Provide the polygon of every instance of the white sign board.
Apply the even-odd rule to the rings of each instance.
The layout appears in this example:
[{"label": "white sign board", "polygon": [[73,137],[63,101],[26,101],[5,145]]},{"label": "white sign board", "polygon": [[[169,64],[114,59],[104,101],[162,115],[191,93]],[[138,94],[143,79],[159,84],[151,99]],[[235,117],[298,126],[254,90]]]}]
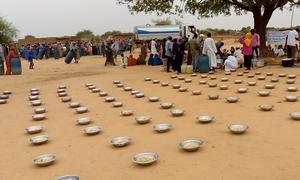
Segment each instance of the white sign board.
[{"label": "white sign board", "polygon": [[289,31],[268,31],[267,34],[267,40],[268,44],[273,45],[285,45],[286,43],[286,38],[288,34]]}]

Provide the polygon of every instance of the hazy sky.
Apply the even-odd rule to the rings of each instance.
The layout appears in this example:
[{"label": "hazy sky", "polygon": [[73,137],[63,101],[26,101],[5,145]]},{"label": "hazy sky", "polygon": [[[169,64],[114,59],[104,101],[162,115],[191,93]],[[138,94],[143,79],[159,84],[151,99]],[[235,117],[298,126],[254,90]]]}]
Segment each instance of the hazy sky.
[{"label": "hazy sky", "polygon": [[[155,15],[144,15],[146,14],[131,15],[126,6],[117,5],[115,0],[0,0],[0,16],[4,17],[15,25],[20,32],[19,37],[21,38],[29,34],[37,37],[54,36],[74,35],[77,32],[84,29],[90,29],[96,34],[101,34],[107,31],[116,30],[131,32],[133,31],[134,26],[148,24],[154,19],[160,18]],[[240,29],[241,27],[253,25],[252,14],[250,13],[243,16],[219,17],[198,20],[196,17],[190,15],[186,15],[181,21],[187,24],[193,24],[200,29],[209,28]],[[278,10],[273,16],[268,26],[277,27],[289,27],[291,19],[291,12],[286,10],[282,12]],[[295,9],[294,21],[294,25],[300,25],[300,9]]]}]

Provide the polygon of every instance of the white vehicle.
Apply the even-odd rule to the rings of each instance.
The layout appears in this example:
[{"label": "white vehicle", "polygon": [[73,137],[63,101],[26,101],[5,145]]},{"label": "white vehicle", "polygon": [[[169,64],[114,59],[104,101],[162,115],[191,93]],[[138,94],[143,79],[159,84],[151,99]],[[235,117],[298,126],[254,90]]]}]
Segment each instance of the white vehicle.
[{"label": "white vehicle", "polygon": [[194,26],[185,26],[171,25],[153,26],[147,25],[149,26],[139,26],[135,27],[135,32],[136,40],[142,40],[161,39],[166,38],[170,36],[174,38],[180,36],[184,37],[188,37],[192,38],[195,33],[196,30]]}]

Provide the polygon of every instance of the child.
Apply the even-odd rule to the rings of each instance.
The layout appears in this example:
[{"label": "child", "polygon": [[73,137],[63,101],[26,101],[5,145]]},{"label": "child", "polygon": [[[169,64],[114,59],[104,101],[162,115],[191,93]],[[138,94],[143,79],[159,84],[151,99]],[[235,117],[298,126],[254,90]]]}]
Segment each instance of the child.
[{"label": "child", "polygon": [[127,66],[128,61],[128,57],[126,56],[124,56],[123,52],[121,55],[121,64],[122,62],[121,66],[124,68],[128,67]]},{"label": "child", "polygon": [[28,57],[28,62],[30,63],[29,68],[30,69],[34,69],[33,66],[34,68],[33,57],[33,50],[32,46],[29,50]]}]

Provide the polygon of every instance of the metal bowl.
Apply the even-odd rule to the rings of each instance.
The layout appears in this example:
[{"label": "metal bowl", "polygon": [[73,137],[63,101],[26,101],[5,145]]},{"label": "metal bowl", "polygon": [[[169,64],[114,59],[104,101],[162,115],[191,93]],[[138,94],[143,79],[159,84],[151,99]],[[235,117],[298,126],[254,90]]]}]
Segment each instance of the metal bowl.
[{"label": "metal bowl", "polygon": [[88,112],[88,108],[86,107],[78,107],[77,109],[76,107],[76,111],[79,115],[80,114]]},{"label": "metal bowl", "polygon": [[34,125],[36,126],[31,126],[27,128],[25,128],[25,131],[29,134],[34,134],[39,133],[43,130],[43,126],[39,125]]},{"label": "metal bowl", "polygon": [[210,100],[215,100],[219,99],[219,95],[217,94],[208,94],[209,101]]},{"label": "metal bowl", "polygon": [[207,78],[209,76],[207,74],[203,74],[202,73],[201,78]]},{"label": "metal bowl", "polygon": [[105,100],[105,102],[114,102],[116,100],[115,97],[107,97],[103,100]]},{"label": "metal bowl", "polygon": [[167,123],[163,123],[165,124],[157,124],[153,126],[154,131],[159,132],[157,133],[161,133],[168,132],[172,127],[172,125]]},{"label": "metal bowl", "polygon": [[199,84],[203,85],[207,84],[207,81],[206,80],[202,80],[198,82],[200,83]]},{"label": "metal bowl", "polygon": [[178,80],[184,80],[186,78],[182,76],[180,76],[179,75]]},{"label": "metal bowl", "polygon": [[9,95],[0,95],[0,99],[9,99]]},{"label": "metal bowl", "polygon": [[69,105],[70,108],[77,108],[81,106],[82,105],[78,102],[71,102]]},{"label": "metal bowl", "polygon": [[170,77],[173,79],[177,78],[179,76],[175,75],[171,75]]},{"label": "metal bowl", "polygon": [[208,123],[212,122],[215,118],[214,116],[204,115],[200,116],[199,116],[196,118],[198,122],[203,123]]},{"label": "metal bowl", "polygon": [[294,79],[298,76],[295,75],[288,75],[288,79]]},{"label": "metal bowl", "polygon": [[228,90],[229,89],[229,85],[225,85],[227,84],[223,85],[220,85],[220,90]]},{"label": "metal bowl", "polygon": [[86,87],[93,86],[95,85],[92,83],[86,83],[85,85]]},{"label": "metal bowl", "polygon": [[140,91],[134,90],[132,91],[131,92],[132,95],[136,95],[136,94],[140,93]]},{"label": "metal bowl", "polygon": [[145,94],[143,93],[139,93],[134,96],[137,98],[141,98],[145,97]]},{"label": "metal bowl", "polygon": [[58,89],[67,89],[67,86],[65,85],[60,85],[59,84]]},{"label": "metal bowl", "polygon": [[295,84],[296,80],[295,82],[295,79],[289,79],[285,82],[288,84]]},{"label": "metal bowl", "polygon": [[163,87],[169,86],[169,83],[167,82],[162,82],[161,85]]},{"label": "metal bowl", "polygon": [[275,88],[275,84],[266,84],[265,87],[267,89],[274,89]]},{"label": "metal bowl", "polygon": [[4,99],[0,99],[0,104],[6,104],[8,102]]},{"label": "metal bowl", "polygon": [[285,97],[286,101],[289,102],[297,102],[299,97],[300,96],[289,95]]},{"label": "metal bowl", "polygon": [[3,90],[3,95],[8,95],[12,94],[12,92],[7,90],[5,90],[4,92]]},{"label": "metal bowl", "polygon": [[39,96],[29,96],[28,98],[30,101],[39,100]]},{"label": "metal bowl", "polygon": [[228,126],[228,128],[230,131],[231,132],[235,134],[241,134],[245,133],[248,129],[249,127],[247,125],[243,124],[232,124]]},{"label": "metal bowl", "polygon": [[246,74],[249,73],[251,72],[249,70],[246,70],[242,72]]},{"label": "metal bowl", "polygon": [[93,89],[90,91],[93,93],[97,93],[101,92],[101,89],[97,88]]},{"label": "metal bowl", "polygon": [[255,72],[255,75],[261,75],[261,72]]},{"label": "metal bowl", "polygon": [[188,91],[188,88],[186,87],[182,87],[177,90],[180,92],[184,92]]},{"label": "metal bowl", "polygon": [[65,103],[67,102],[69,102],[73,99],[72,98],[68,96],[67,97],[63,97],[62,96],[61,101]]},{"label": "metal bowl", "polygon": [[131,87],[124,87],[124,91],[132,91],[133,88]]},{"label": "metal bowl", "polygon": [[300,112],[292,112],[294,113],[290,113],[290,117],[294,120],[300,120]]},{"label": "metal bowl", "polygon": [[152,81],[152,78],[145,78],[144,81]]},{"label": "metal bowl", "polygon": [[196,95],[201,95],[202,91],[200,90],[194,90],[193,92],[192,90],[192,95],[198,96]]},{"label": "metal bowl", "polygon": [[78,125],[85,125],[89,124],[94,120],[90,117],[86,117],[78,119],[76,121]]},{"label": "metal bowl", "polygon": [[61,93],[58,93],[59,98],[60,97],[65,97],[69,95],[65,92]]},{"label": "metal bowl", "polygon": [[238,102],[240,98],[235,96],[229,96],[231,97],[227,97],[226,100],[228,103],[234,103]]},{"label": "metal bowl", "polygon": [[248,82],[248,86],[256,86],[257,83],[255,82]]},{"label": "metal bowl", "polygon": [[221,78],[222,83],[223,82],[226,82],[230,79],[228,78]]},{"label": "metal bowl", "polygon": [[259,96],[264,97],[266,97],[270,95],[272,93],[270,91],[262,90],[264,91],[260,91],[258,92]]},{"label": "metal bowl", "polygon": [[265,111],[271,111],[274,107],[274,105],[267,104],[263,104],[259,106],[260,110]]},{"label": "metal bowl", "polygon": [[31,105],[34,106],[39,106],[43,104],[44,103],[40,100],[33,100],[35,101],[31,101]]},{"label": "metal bowl", "polygon": [[231,72],[225,72],[225,75],[231,75]]},{"label": "metal bowl", "polygon": [[298,88],[294,86],[289,86],[291,87],[287,87],[287,90],[290,92],[297,92],[298,90]]},{"label": "metal bowl", "polygon": [[210,76],[210,80],[216,80],[218,78],[215,76]]},{"label": "metal bowl", "polygon": [[196,77],[197,75],[198,74],[195,73],[191,74],[191,77]]},{"label": "metal bowl", "polygon": [[185,79],[185,83],[191,83],[192,81],[192,79]]},{"label": "metal bowl", "polygon": [[274,83],[279,82],[279,79],[277,78],[272,78],[271,81],[272,82]]},{"label": "metal bowl", "polygon": [[102,127],[96,126],[91,126],[89,127],[83,129],[83,130],[85,134],[90,135],[95,135],[100,133],[102,129],[100,128]]},{"label": "metal bowl", "polygon": [[49,166],[49,165],[53,164],[57,157],[56,155],[52,154],[43,154],[45,155],[41,155],[33,159],[33,163],[38,166],[43,167]]},{"label": "metal bowl", "polygon": [[42,114],[46,112],[46,108],[41,108],[43,107],[39,108],[35,108],[34,111],[35,114]]},{"label": "metal bowl", "polygon": [[248,92],[248,88],[240,88],[236,91],[239,93],[247,93]]},{"label": "metal bowl", "polygon": [[39,91],[39,89],[37,88],[34,88],[30,89],[30,92]]},{"label": "metal bowl", "polygon": [[123,88],[125,86],[122,84],[117,84],[117,88]]},{"label": "metal bowl", "polygon": [[179,116],[183,116],[185,112],[185,110],[181,109],[175,109],[171,110],[171,112],[172,116],[179,117]]},{"label": "metal bowl", "polygon": [[203,143],[203,141],[199,140],[185,140],[187,141],[183,141],[179,144],[180,148],[186,151],[190,152],[197,151]]},{"label": "metal bowl", "polygon": [[115,80],[114,79],[113,84],[121,84],[121,81],[119,80]]},{"label": "metal bowl", "polygon": [[113,107],[115,107],[116,108],[124,106],[123,105],[123,103],[121,102],[114,102],[112,103]]},{"label": "metal bowl", "polygon": [[31,144],[36,145],[41,145],[47,143],[49,139],[49,136],[45,135],[41,135],[39,136],[35,136],[30,138],[29,140]]},{"label": "metal bowl", "polygon": [[214,74],[216,72],[212,71],[209,71],[208,74]]},{"label": "metal bowl", "polygon": [[146,124],[150,122],[152,118],[149,116],[139,116],[135,117],[136,122],[139,124]]},{"label": "metal bowl", "polygon": [[172,84],[173,89],[178,89],[182,86],[178,84],[174,84],[173,86]]},{"label": "metal bowl", "polygon": [[234,83],[237,84],[242,84],[243,82],[243,80],[235,80]]},{"label": "metal bowl", "polygon": [[132,140],[130,137],[115,137],[111,140],[111,144],[116,147],[124,147],[130,144]]},{"label": "metal bowl", "polygon": [[122,112],[121,110],[121,115],[124,116],[129,116],[133,115],[133,110],[123,110]]},{"label": "metal bowl", "polygon": [[164,102],[160,104],[161,108],[165,109],[169,109],[173,107],[174,103],[170,102]]},{"label": "metal bowl", "polygon": [[241,72],[236,75],[238,76],[243,76],[244,74],[245,73]]},{"label": "metal bowl", "polygon": [[282,77],[286,77],[288,75],[284,73],[282,73],[277,76]]},{"label": "metal bowl", "polygon": [[231,69],[230,72],[236,72],[236,69]]},{"label": "metal bowl", "polygon": [[67,91],[64,89],[59,89],[58,88],[57,93],[62,93]]},{"label": "metal bowl", "polygon": [[108,93],[106,92],[100,92],[99,95],[100,97],[104,97],[108,95]]},{"label": "metal bowl", "polygon": [[98,88],[94,85],[90,86],[88,86],[89,91],[90,90]]},{"label": "metal bowl", "polygon": [[254,78],[254,75],[252,74],[248,74],[247,77],[250,78]]},{"label": "metal bowl", "polygon": [[55,179],[57,180],[80,180],[80,177],[77,175],[66,175],[64,176],[62,176]]},{"label": "metal bowl", "polygon": [[212,83],[208,83],[208,86],[211,88],[217,87],[217,83],[210,82]]},{"label": "metal bowl", "polygon": [[264,76],[260,76],[256,79],[261,80],[265,80],[267,78]]},{"label": "metal bowl", "polygon": [[31,91],[30,95],[31,94],[33,96],[39,95],[40,94],[39,91]]},{"label": "metal bowl", "polygon": [[160,80],[153,80],[152,83],[155,84],[159,84],[160,82]]},{"label": "metal bowl", "polygon": [[151,152],[147,152],[143,153],[140,153],[135,155],[132,159],[133,162],[139,165],[144,165],[142,166],[150,165],[154,163],[158,160],[159,156],[155,153]]},{"label": "metal bowl", "polygon": [[265,75],[269,76],[273,76],[273,74],[274,73],[270,72]]},{"label": "metal bowl", "polygon": [[32,120],[36,121],[40,121],[46,119],[46,115],[44,114],[36,114],[32,116]]},{"label": "metal bowl", "polygon": [[149,102],[157,102],[161,99],[159,97],[153,96],[151,97],[149,97]]}]

